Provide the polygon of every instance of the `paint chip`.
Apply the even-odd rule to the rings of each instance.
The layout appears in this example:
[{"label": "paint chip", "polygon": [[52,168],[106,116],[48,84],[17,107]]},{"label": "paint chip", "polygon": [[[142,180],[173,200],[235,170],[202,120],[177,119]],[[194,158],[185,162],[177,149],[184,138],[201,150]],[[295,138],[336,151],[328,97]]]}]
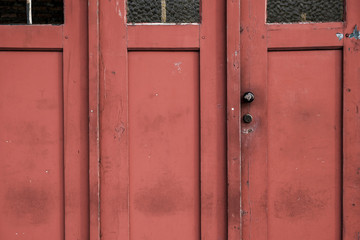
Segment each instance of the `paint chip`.
[{"label": "paint chip", "polygon": [[337,38],[338,36],[338,38],[340,42],[343,38],[345,36],[341,33],[336,33]]}]

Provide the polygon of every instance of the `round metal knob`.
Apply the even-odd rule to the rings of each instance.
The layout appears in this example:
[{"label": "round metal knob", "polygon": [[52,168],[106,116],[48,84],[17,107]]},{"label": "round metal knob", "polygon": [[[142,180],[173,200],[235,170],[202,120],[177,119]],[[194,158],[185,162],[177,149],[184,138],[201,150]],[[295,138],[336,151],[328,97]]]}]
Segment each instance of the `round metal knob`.
[{"label": "round metal knob", "polygon": [[244,93],[243,97],[243,101],[247,103],[249,103],[253,101],[254,101],[255,97],[255,95],[251,92],[247,92],[245,93]]},{"label": "round metal knob", "polygon": [[251,123],[253,119],[253,117],[249,114],[245,114],[243,117],[243,121],[246,123]]}]

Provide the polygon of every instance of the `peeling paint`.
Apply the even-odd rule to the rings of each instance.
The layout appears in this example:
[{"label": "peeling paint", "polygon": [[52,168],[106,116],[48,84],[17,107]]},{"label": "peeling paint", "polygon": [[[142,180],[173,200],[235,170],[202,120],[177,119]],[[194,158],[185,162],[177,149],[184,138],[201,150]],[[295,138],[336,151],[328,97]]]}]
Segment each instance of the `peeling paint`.
[{"label": "peeling paint", "polygon": [[177,69],[180,73],[181,71],[182,70],[180,64],[181,66],[182,62],[178,62],[173,64],[177,67]]},{"label": "peeling paint", "polygon": [[360,41],[360,33],[358,29],[357,30],[357,26],[356,24],[353,32],[353,34],[352,32],[349,36],[350,40],[352,38],[359,39]]},{"label": "peeling paint", "polygon": [[117,14],[121,17],[122,17],[121,9],[120,8],[119,3],[120,2],[116,1],[116,9],[115,9]]},{"label": "peeling paint", "polygon": [[253,130],[252,128],[249,129],[243,129],[242,132],[244,134],[248,134],[254,131]]},{"label": "peeling paint", "polygon": [[337,38],[338,36],[338,38],[340,42],[343,38],[345,36],[341,33],[336,33]]}]

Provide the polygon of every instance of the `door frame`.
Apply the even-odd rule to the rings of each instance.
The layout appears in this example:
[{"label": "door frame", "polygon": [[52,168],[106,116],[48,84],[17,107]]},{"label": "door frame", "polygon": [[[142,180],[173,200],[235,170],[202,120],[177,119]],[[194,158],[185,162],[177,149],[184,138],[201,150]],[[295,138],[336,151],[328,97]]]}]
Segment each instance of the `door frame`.
[{"label": "door frame", "polygon": [[[345,6],[345,23],[297,24],[266,24],[266,4],[262,1],[244,0],[228,1],[227,12],[227,116],[228,141],[227,145],[228,167],[228,236],[230,240],[248,239],[249,229],[266,229],[266,210],[263,206],[260,199],[254,199],[266,191],[265,187],[267,170],[266,164],[250,166],[251,153],[256,149],[241,149],[242,128],[241,123],[241,115],[246,110],[241,108],[241,85],[245,85],[241,75],[241,68],[246,66],[259,72],[256,77],[262,76],[266,78],[267,64],[267,49],[273,50],[306,49],[314,49],[324,46],[329,49],[343,49],[344,58],[343,63],[344,78],[343,95],[343,211],[343,240],[358,239],[360,235],[360,229],[358,223],[360,219],[359,165],[360,147],[360,119],[358,114],[360,101],[360,83],[359,45],[358,40],[346,38],[346,34],[352,33],[355,24],[360,25],[360,17],[357,13],[360,8],[360,2],[356,0],[348,0]],[[246,45],[249,38],[249,34],[253,34],[251,42],[258,50],[247,56],[242,56],[241,47]],[[248,183],[250,176],[253,180],[257,175],[257,186],[251,190]],[[297,36],[307,34],[313,36],[305,41]],[[340,41],[334,37],[338,33],[344,34],[344,38]],[[252,9],[256,9],[256,13],[252,12],[249,16],[249,4],[252,1]],[[258,223],[251,222],[251,218],[262,218]],[[247,65],[250,60],[257,63],[252,66]],[[249,209],[249,201],[253,201],[252,209]],[[263,235],[260,239],[267,239]],[[247,10],[242,11],[240,6]],[[252,190],[252,196],[248,193]],[[266,113],[262,113],[265,118]],[[243,154],[246,158],[242,159]]]}]

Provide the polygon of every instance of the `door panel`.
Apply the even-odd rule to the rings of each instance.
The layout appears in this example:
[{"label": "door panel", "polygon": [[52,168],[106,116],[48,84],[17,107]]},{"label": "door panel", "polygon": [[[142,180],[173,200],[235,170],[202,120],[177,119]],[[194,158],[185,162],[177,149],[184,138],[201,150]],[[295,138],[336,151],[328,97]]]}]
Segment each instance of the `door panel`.
[{"label": "door panel", "polygon": [[200,187],[199,176],[200,161],[199,136],[200,132],[199,105],[199,59],[197,52],[129,52],[129,117],[130,185],[130,239],[199,239],[200,230]]},{"label": "door panel", "polygon": [[319,50],[317,51],[281,51],[268,53],[268,174],[268,239],[288,239],[293,234],[298,239],[341,239],[341,176],[342,154],[341,150],[342,134],[342,50]]},{"label": "door panel", "polygon": [[64,201],[63,146],[63,101],[62,52],[24,52],[2,51],[0,55],[0,94],[1,98],[0,105],[0,160],[0,209],[1,213],[0,228],[0,239],[16,239],[20,238],[33,239],[64,239]]}]

